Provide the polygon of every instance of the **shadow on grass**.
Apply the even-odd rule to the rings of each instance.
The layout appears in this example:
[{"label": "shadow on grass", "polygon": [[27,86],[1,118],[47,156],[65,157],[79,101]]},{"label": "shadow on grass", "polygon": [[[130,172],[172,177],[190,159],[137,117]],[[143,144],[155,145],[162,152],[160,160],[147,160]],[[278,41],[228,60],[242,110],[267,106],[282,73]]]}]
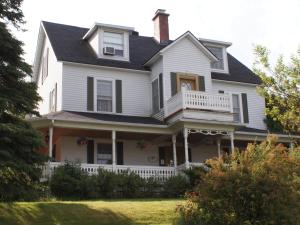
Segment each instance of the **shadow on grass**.
[{"label": "shadow on grass", "polygon": [[124,215],[120,213],[116,213],[108,209],[95,209],[91,208],[84,204],[78,203],[53,203],[17,204],[12,203],[8,204],[0,204],[0,224],[3,225],[70,225],[94,225],[99,224],[104,225],[108,224],[119,225],[136,224],[131,219]]}]

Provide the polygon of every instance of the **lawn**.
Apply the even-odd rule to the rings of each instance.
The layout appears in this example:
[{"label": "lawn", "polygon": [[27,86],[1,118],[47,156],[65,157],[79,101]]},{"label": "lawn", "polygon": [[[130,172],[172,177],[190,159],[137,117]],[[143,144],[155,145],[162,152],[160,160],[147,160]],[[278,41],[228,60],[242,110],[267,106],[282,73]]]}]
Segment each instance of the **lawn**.
[{"label": "lawn", "polygon": [[177,205],[183,203],[183,200],[129,200],[95,201],[63,201],[35,202],[31,203],[27,202],[9,203],[0,203],[0,224],[3,225],[71,225],[94,225],[99,224],[103,225],[110,224],[116,225],[137,224],[172,224],[176,220],[177,214],[175,211]]}]

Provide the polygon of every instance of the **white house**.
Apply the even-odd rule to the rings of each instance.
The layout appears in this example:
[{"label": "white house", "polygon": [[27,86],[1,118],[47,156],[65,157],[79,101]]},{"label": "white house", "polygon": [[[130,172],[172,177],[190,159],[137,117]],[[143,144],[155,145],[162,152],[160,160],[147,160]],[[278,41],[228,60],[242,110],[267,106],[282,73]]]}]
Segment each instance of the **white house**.
[{"label": "white house", "polygon": [[[38,91],[43,99],[38,107],[42,117],[29,119],[33,125],[44,133],[49,148],[40,150],[54,159],[50,164],[51,169],[67,160],[81,162],[82,169],[94,174],[99,167],[118,172],[129,169],[144,177],[155,176],[163,179],[177,173],[180,169],[204,162],[208,158],[221,156],[223,153],[245,148],[248,142],[264,139],[268,133],[264,120],[265,100],[257,94],[256,88],[260,83],[260,79],[248,68],[227,52],[232,43],[199,38],[189,31],[174,40],[169,40],[168,15],[164,10],[157,10],[154,17],[154,37],[141,36],[133,27],[95,23],[91,29],[47,22],[41,22],[34,65],[33,80],[38,84]],[[282,134],[280,137],[283,142],[290,142],[290,137]]]}]

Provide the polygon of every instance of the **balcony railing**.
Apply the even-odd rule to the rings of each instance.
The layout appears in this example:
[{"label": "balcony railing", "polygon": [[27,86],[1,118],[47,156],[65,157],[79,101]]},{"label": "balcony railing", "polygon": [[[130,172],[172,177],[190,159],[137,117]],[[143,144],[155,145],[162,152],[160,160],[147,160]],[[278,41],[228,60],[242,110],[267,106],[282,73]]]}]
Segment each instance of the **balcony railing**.
[{"label": "balcony railing", "polygon": [[232,112],[232,100],[229,94],[211,94],[203,92],[197,91],[187,91],[183,90],[179,92],[167,101],[165,107],[165,118],[183,109],[187,109],[206,110],[224,112]]}]

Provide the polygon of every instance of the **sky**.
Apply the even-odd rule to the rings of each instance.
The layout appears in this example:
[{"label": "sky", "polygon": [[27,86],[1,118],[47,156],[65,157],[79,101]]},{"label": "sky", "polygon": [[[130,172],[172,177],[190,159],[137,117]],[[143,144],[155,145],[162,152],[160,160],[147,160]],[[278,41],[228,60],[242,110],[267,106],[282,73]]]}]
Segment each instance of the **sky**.
[{"label": "sky", "polygon": [[23,26],[27,31],[23,33],[21,32],[13,31],[16,37],[25,43],[24,49],[26,53],[24,57],[29,64],[33,63],[37,40],[40,23],[41,20],[84,27],[91,27],[95,22],[120,25],[134,27],[142,36],[153,36],[153,23],[152,19],[157,8],[164,9],[170,14],[169,19],[169,23],[170,39],[174,39],[188,30],[192,32],[196,37],[231,42],[232,46],[228,48],[228,52],[237,58],[251,69],[254,59],[253,50],[254,44],[261,44],[272,50],[271,61],[274,62],[278,55],[282,54],[288,59],[290,55],[295,53],[300,46],[300,0],[183,0],[110,0],[106,1],[100,0],[72,0],[24,0],[22,8],[27,23]]}]

